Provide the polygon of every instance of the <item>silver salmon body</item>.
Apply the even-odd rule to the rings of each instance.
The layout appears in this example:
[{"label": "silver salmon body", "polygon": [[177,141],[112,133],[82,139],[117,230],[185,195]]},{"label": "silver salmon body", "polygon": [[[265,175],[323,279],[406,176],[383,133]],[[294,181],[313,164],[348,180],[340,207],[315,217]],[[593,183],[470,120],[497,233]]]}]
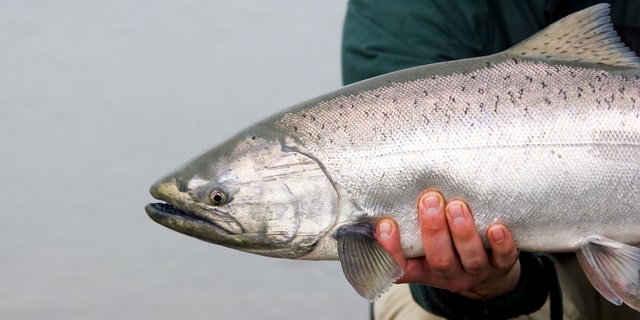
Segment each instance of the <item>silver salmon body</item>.
[{"label": "silver salmon body", "polygon": [[500,221],[510,229],[520,250],[546,252],[575,251],[592,284],[610,301],[640,310],[640,249],[631,245],[640,243],[640,59],[620,42],[608,19],[608,5],[598,5],[566,17],[509,50],[489,56],[417,67],[362,81],[294,107],[250,127],[227,142],[211,150],[153,184],[151,194],[166,203],[149,204],[145,209],[152,219],[169,228],[206,241],[261,255],[298,259],[340,259],[347,279],[362,296],[375,300],[402,272],[371,234],[378,218],[393,217],[399,225],[403,252],[412,258],[423,255],[415,200],[426,187],[440,190],[447,197],[463,197],[471,208],[480,234],[484,236],[489,225]]}]

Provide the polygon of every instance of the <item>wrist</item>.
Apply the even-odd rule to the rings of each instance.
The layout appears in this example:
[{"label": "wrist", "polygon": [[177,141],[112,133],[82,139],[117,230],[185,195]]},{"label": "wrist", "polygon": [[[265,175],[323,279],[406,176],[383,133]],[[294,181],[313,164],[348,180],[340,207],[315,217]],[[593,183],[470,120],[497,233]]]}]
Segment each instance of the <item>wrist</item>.
[{"label": "wrist", "polygon": [[[426,310],[431,313],[445,318],[458,319],[509,319],[534,312],[542,307],[549,295],[549,283],[553,281],[557,285],[557,278],[550,279],[551,274],[556,275],[552,264],[541,263],[537,254],[526,252],[520,252],[518,263],[520,276],[514,289],[494,298],[482,300],[477,295],[472,299],[447,290],[418,284],[410,284],[410,288],[415,301]],[[505,290],[509,286],[505,286],[500,290],[494,292]]]}]

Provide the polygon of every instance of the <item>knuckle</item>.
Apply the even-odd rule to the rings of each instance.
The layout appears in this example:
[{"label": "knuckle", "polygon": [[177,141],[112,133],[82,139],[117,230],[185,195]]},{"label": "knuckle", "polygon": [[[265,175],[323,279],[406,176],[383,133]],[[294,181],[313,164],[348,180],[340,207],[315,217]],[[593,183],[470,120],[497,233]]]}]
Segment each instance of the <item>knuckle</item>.
[{"label": "knuckle", "polygon": [[474,239],[477,232],[475,228],[469,225],[464,225],[462,226],[453,226],[451,227],[451,231],[455,240],[457,241],[468,242]]},{"label": "knuckle", "polygon": [[440,273],[445,273],[451,270],[454,266],[454,260],[446,257],[437,257],[439,258],[431,259],[428,263],[430,268],[434,271]]},{"label": "knuckle", "polygon": [[463,262],[463,266],[465,270],[469,273],[475,274],[480,272],[483,271],[486,266],[487,265],[483,262],[485,261],[479,257],[475,257],[473,258],[467,259]]}]

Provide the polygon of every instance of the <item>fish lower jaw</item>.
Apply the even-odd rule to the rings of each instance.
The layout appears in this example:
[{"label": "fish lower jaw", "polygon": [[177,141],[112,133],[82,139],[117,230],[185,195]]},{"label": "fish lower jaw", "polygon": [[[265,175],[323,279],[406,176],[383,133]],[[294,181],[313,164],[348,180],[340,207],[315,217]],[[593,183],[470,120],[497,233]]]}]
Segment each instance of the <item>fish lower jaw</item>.
[{"label": "fish lower jaw", "polygon": [[230,235],[241,233],[243,231],[238,232],[237,228],[226,228],[221,224],[217,223],[211,219],[201,215],[182,210],[176,206],[165,202],[160,202],[156,203],[150,203],[144,208],[151,219],[162,225],[180,232],[185,233],[187,232],[179,229],[215,229],[215,231],[224,233]]}]

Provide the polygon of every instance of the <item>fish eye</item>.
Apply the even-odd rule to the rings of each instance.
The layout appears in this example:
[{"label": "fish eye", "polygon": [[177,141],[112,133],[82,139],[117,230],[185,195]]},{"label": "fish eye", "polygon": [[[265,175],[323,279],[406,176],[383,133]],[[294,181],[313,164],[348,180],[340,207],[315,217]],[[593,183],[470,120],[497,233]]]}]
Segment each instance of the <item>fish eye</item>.
[{"label": "fish eye", "polygon": [[214,189],[210,191],[209,198],[210,200],[212,205],[216,205],[216,206],[224,204],[227,200],[227,196],[226,195],[222,190],[218,189]]}]

